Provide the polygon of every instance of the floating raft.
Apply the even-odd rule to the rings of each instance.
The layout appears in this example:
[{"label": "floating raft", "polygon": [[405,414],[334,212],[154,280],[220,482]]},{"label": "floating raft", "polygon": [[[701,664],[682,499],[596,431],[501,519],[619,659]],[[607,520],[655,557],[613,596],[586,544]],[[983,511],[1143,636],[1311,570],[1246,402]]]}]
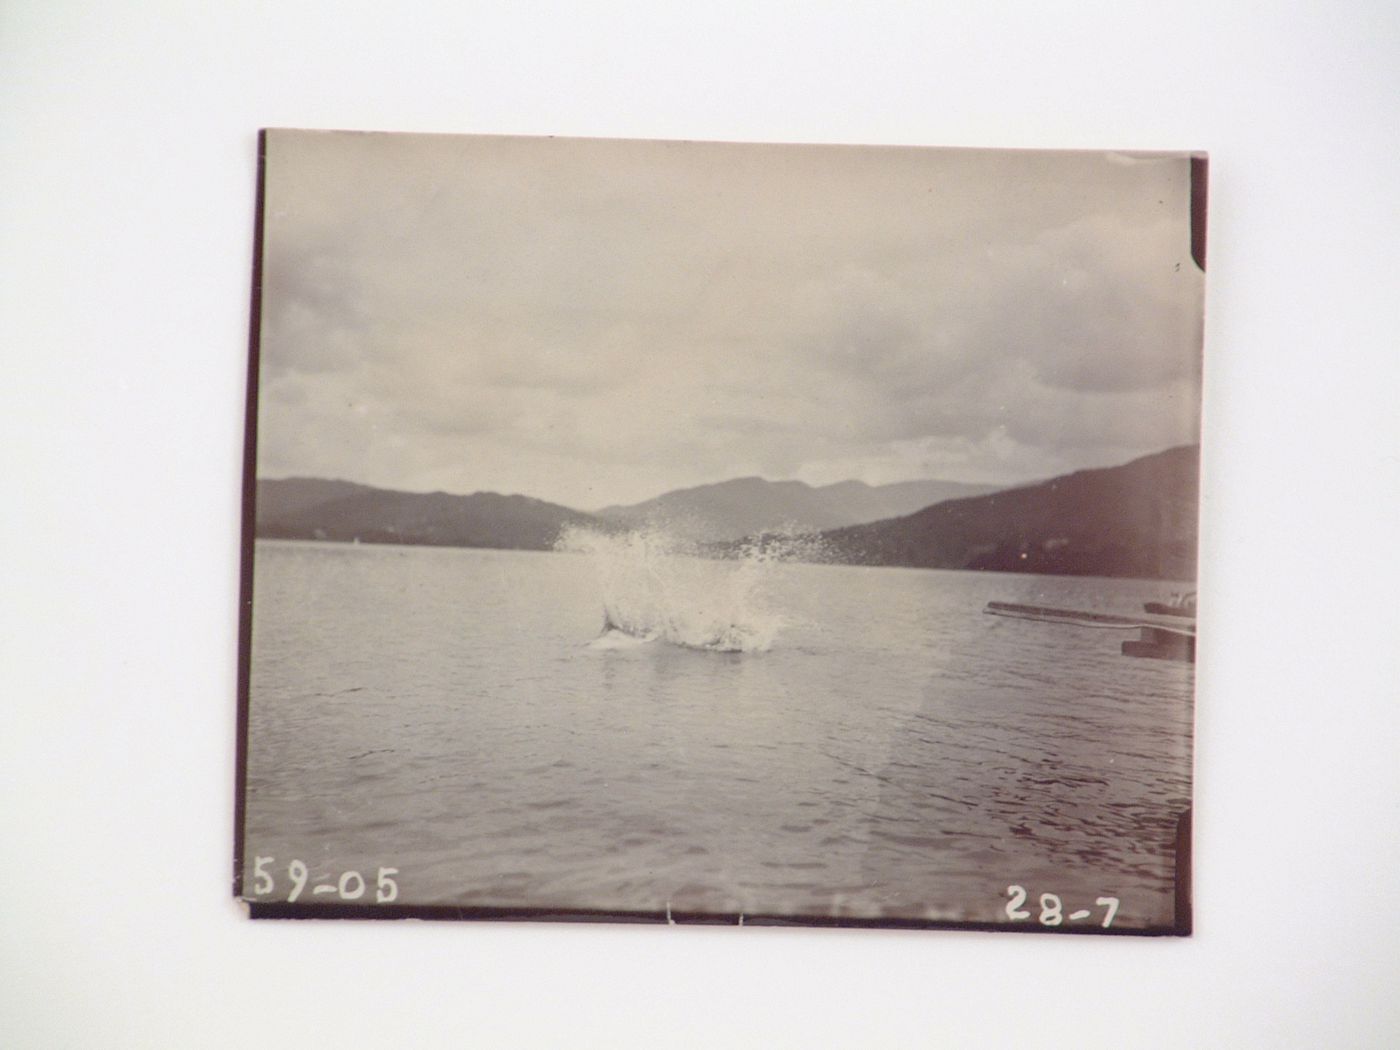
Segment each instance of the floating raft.
[{"label": "floating raft", "polygon": [[1121,642],[1122,655],[1194,662],[1196,633],[1195,619],[1188,621],[1181,617],[1167,619],[1145,616],[1128,616],[999,602],[987,603],[985,612],[995,615],[1101,629],[1140,630],[1140,639]]}]

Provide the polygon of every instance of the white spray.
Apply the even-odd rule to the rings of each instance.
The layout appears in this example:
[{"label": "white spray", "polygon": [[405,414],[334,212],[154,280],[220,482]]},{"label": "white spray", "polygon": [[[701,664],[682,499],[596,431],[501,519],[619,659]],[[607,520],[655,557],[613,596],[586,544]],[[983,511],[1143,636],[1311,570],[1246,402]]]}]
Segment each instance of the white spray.
[{"label": "white spray", "polygon": [[770,648],[787,621],[774,599],[771,586],[777,562],[811,557],[812,544],[799,537],[770,537],[737,547],[724,557],[701,557],[695,547],[656,527],[614,534],[575,528],[565,530],[555,549],[586,554],[592,562],[600,586],[604,632],[594,645],[613,649],[656,639],[691,648],[731,652],[761,652]]}]

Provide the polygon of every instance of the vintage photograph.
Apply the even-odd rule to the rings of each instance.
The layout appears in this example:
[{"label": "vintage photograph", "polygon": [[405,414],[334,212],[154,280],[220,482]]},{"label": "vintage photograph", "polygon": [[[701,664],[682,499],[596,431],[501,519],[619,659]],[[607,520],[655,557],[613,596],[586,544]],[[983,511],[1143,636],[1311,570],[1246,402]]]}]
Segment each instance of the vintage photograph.
[{"label": "vintage photograph", "polygon": [[973,928],[1064,934],[1189,934],[1206,168],[1203,154],[714,143],[272,130],[262,133],[248,425],[234,891],[255,917],[532,919]]}]

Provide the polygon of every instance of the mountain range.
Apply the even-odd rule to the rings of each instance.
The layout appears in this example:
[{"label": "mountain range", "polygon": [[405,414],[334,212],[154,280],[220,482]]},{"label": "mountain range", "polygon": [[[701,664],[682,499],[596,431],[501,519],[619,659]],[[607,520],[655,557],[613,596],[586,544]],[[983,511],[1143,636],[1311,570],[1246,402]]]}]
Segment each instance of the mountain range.
[{"label": "mountain range", "polygon": [[902,514],[948,497],[986,491],[988,487],[936,481],[917,481],[874,487],[853,480],[816,488],[797,481],[774,482],[752,477],[670,492],[639,504],[609,507],[593,514],[519,495],[414,493],[377,488],[347,481],[315,478],[259,479],[256,498],[256,534],[260,537],[549,550],[562,529],[573,525],[608,532],[655,524],[677,538],[702,543],[782,530],[807,533]]},{"label": "mountain range", "polygon": [[523,496],[481,492],[466,496],[437,492],[422,494],[374,488],[349,482],[309,478],[261,479],[257,482],[255,535],[266,538],[311,539],[375,543],[544,550],[552,548],[562,529],[570,525],[607,531],[613,528],[609,523],[566,507]]},{"label": "mountain range", "polygon": [[1187,580],[1196,575],[1199,445],[1177,447],[1115,467],[1079,471],[1036,484],[976,497],[942,502],[907,516],[824,532],[817,545],[826,560],[859,564]]},{"label": "mountain range", "polygon": [[941,501],[991,492],[996,487],[934,480],[917,480],[872,487],[861,481],[845,481],[816,488],[799,481],[770,481],[757,477],[746,477],[717,483],[671,491],[638,504],[606,507],[595,512],[596,516],[632,527],[654,524],[683,539],[703,543],[733,540],[765,532],[780,531],[810,533],[904,515]]},{"label": "mountain range", "polygon": [[610,533],[648,522],[705,544],[716,556],[732,551],[740,540],[778,531],[816,534],[805,548],[824,561],[858,564],[1184,580],[1195,577],[1199,446],[1177,447],[1115,467],[1079,471],[1033,485],[988,492],[983,487],[933,481],[874,487],[855,481],[820,487],[747,478],[670,492],[638,505],[606,507],[594,515],[521,495],[410,493],[318,478],[261,479],[257,482],[255,532],[258,537],[543,550],[552,548],[561,531],[571,525]]}]

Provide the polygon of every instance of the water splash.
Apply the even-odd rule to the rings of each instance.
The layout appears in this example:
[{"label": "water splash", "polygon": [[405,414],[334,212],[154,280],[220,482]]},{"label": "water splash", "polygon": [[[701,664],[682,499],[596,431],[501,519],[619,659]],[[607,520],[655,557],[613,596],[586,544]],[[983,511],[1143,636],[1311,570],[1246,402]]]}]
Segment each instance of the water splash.
[{"label": "water splash", "polygon": [[603,633],[593,644],[597,648],[625,648],[659,640],[683,647],[726,652],[762,652],[770,648],[789,619],[774,600],[771,584],[776,563],[809,558],[813,542],[807,538],[768,535],[754,541],[705,551],[661,528],[648,528],[609,535],[585,528],[566,528],[555,549],[588,555],[598,577],[603,615]]}]

